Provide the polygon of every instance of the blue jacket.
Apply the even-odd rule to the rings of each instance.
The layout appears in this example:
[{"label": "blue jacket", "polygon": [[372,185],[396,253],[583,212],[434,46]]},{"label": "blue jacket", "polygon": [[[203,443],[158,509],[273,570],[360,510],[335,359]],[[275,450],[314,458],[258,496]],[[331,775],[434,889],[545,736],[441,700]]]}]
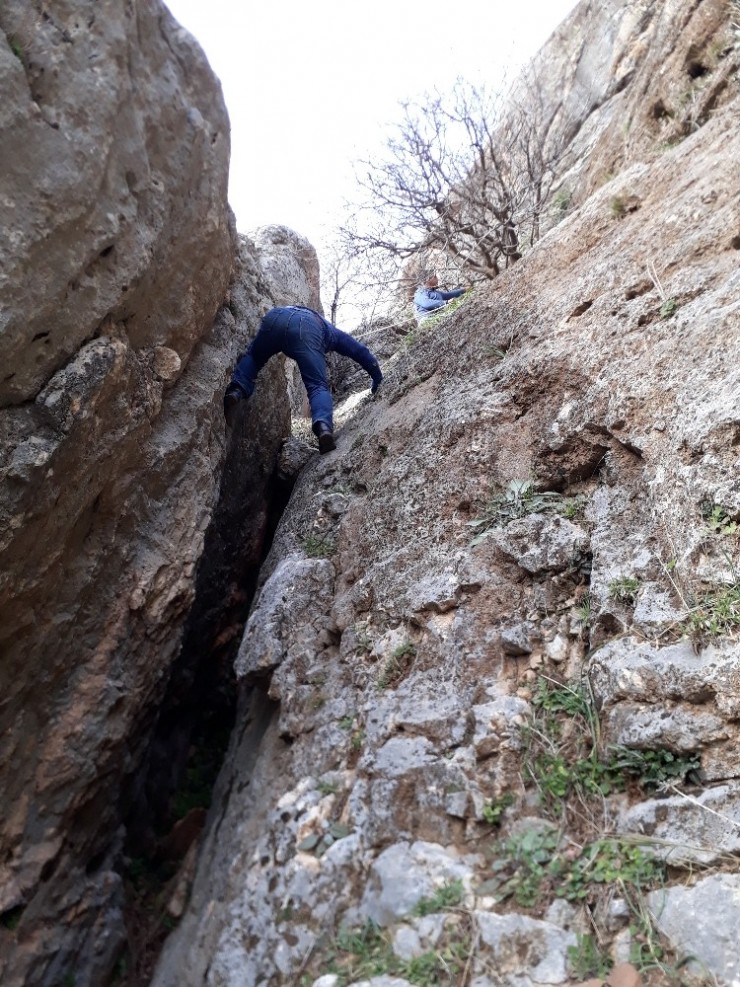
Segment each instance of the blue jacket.
[{"label": "blue jacket", "polygon": [[431,289],[421,285],[416,291],[414,297],[414,302],[415,312],[419,315],[429,314],[438,309],[444,306],[447,300],[455,298],[464,294],[465,289],[457,289],[450,291],[441,291],[437,289]]}]

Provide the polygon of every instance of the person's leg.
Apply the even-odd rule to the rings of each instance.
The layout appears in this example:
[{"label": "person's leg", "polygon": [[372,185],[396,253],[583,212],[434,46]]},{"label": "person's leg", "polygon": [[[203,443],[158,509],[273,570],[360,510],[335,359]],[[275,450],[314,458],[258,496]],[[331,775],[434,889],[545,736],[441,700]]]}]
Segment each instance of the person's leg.
[{"label": "person's leg", "polygon": [[312,315],[296,315],[291,319],[284,352],[297,363],[309,400],[314,432],[318,434],[319,426],[323,424],[331,432],[333,428],[333,403],[327,380],[327,372],[322,329]]},{"label": "person's leg", "polygon": [[282,322],[279,315],[270,312],[261,321],[257,334],[246,352],[238,361],[231,378],[232,385],[237,385],[244,393],[245,397],[250,397],[253,393],[257,376],[269,359],[281,350],[282,336]]}]

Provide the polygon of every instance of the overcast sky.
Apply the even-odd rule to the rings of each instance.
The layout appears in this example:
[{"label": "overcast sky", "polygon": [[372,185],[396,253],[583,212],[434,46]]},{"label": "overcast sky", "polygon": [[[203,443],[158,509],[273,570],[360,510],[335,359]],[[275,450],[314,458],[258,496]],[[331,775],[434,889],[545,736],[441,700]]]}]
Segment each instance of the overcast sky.
[{"label": "overcast sky", "polygon": [[231,122],[232,148],[229,199],[242,233],[273,222],[288,225],[316,244],[343,219],[342,201],[353,198],[353,160],[373,155],[382,145],[384,128],[399,118],[399,102],[439,88],[443,91],[459,76],[491,85],[505,74],[509,77],[537,51],[578,0],[392,0],[264,0],[255,4],[234,0],[164,0],[176,18],[198,39],[222,84]]}]

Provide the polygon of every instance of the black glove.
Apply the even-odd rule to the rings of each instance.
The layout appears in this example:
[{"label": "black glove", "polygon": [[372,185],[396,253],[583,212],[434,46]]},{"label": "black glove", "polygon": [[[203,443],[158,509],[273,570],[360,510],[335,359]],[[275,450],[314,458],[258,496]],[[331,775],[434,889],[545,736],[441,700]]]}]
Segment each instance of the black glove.
[{"label": "black glove", "polygon": [[371,394],[374,395],[377,391],[383,379],[382,373],[378,369],[377,374],[373,375],[373,382],[371,388]]}]

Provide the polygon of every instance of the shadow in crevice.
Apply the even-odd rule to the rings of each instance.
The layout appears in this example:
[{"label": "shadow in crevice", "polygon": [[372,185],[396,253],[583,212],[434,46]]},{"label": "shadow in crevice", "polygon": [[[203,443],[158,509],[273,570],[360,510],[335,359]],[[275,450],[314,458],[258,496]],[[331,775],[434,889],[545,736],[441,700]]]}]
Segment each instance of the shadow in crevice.
[{"label": "shadow in crevice", "polygon": [[174,923],[165,912],[167,887],[194,841],[199,838],[236,719],[238,695],[233,666],[257,585],[259,573],[293,489],[295,478],[284,479],[278,470],[279,446],[259,428],[250,428],[244,420],[231,437],[217,504],[206,534],[197,574],[194,600],[186,622],[180,652],[172,664],[168,684],[157,714],[144,763],[122,794],[122,814],[126,829],[124,883],[126,887],[128,946],[122,965],[126,974],[112,983],[134,987],[147,984],[161,946]]}]

